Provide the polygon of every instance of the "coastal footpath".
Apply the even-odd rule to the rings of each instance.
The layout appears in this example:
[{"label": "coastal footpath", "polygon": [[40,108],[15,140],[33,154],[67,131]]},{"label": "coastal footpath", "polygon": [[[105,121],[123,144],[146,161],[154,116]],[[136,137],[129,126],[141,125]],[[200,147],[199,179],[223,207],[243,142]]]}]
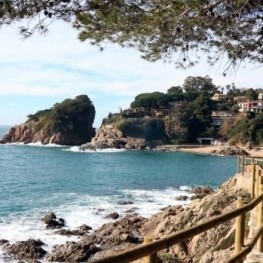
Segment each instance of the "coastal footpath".
[{"label": "coastal footpath", "polygon": [[[52,251],[46,251],[42,240],[33,240],[21,241],[11,244],[6,240],[0,240],[1,248],[8,255],[20,261],[33,262],[44,259],[50,262],[79,262],[86,261],[90,262],[137,246],[141,244],[145,236],[151,236],[155,239],[162,238],[177,231],[196,225],[216,216],[223,214],[236,208],[236,200],[241,198],[246,202],[250,202],[250,197],[247,191],[247,183],[241,181],[235,176],[219,187],[215,192],[211,189],[207,187],[198,187],[192,191],[190,195],[178,197],[178,199],[185,200],[190,197],[192,201],[189,206],[184,206],[180,205],[165,207],[158,213],[149,218],[144,218],[136,213],[136,204],[123,215],[116,213],[109,215],[111,222],[103,225],[99,228],[92,231],[88,225],[83,225],[76,229],[66,229],[66,219],[59,218],[53,213],[43,216],[42,220],[48,229],[53,229],[54,233],[69,236],[77,236],[80,238],[75,242],[69,241],[64,244],[58,246],[54,246]],[[158,256],[162,263],[174,262],[183,263],[197,262],[204,263],[214,263],[225,262],[233,252],[234,235],[233,220],[198,235],[161,252]],[[246,237],[248,234],[248,225],[246,225]],[[127,200],[123,205],[130,204]]]}]

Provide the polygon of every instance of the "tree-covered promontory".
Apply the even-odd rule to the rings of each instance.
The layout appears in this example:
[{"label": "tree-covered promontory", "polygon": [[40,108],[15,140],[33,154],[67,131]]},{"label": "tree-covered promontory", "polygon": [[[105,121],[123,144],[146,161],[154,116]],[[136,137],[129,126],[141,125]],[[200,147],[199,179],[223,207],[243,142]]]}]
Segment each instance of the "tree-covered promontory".
[{"label": "tree-covered promontory", "polygon": [[57,103],[49,109],[41,110],[33,114],[28,115],[28,119],[25,123],[12,128],[8,134],[3,138],[2,142],[23,142],[27,143],[34,142],[40,142],[45,144],[52,143],[67,145],[80,145],[90,140],[95,134],[95,130],[92,126],[95,118],[95,107],[87,95],[81,95],[71,99],[66,99],[60,103]]}]

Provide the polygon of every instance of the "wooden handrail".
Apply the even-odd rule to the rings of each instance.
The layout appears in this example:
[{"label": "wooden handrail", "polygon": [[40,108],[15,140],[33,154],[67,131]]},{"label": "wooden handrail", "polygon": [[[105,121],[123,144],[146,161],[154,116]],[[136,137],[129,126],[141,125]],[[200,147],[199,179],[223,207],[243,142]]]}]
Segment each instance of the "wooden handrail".
[{"label": "wooden handrail", "polygon": [[182,230],[168,236],[159,240],[154,241],[150,244],[142,245],[124,252],[111,256],[93,261],[93,263],[128,263],[142,258],[148,255],[150,255],[167,248],[171,247],[177,243],[182,242],[192,237],[201,233],[217,226],[225,222],[235,218],[251,210],[255,207],[261,202],[263,201],[263,194],[262,194],[248,204],[240,208],[234,210],[223,215],[218,216],[211,219],[205,222],[192,227],[186,230]]},{"label": "wooden handrail", "polygon": [[230,258],[226,263],[235,263],[240,262],[241,258],[242,259],[250,253],[255,245],[261,234],[262,236],[263,232],[263,225],[257,230],[256,234],[252,240],[248,243],[244,249],[243,249],[238,253]]}]

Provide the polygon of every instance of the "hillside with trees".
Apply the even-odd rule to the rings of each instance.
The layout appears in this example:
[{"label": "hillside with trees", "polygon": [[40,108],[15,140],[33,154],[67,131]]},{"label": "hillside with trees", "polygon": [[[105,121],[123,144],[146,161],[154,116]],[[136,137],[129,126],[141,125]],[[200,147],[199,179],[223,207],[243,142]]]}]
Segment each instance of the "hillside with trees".
[{"label": "hillside with trees", "polygon": [[[198,138],[209,138],[209,142],[213,141],[228,142],[234,144],[240,143],[245,144],[249,142],[254,145],[259,145],[263,143],[263,113],[262,89],[242,88],[237,88],[234,84],[223,87],[215,85],[209,76],[201,77],[200,76],[194,77],[191,76],[186,78],[182,86],[174,86],[169,88],[166,93],[157,91],[150,93],[143,93],[136,96],[132,102],[129,109],[121,110],[121,113],[110,113],[108,117],[104,119],[102,125],[104,134],[100,139],[104,140],[103,138],[109,135],[107,131],[113,129],[116,135],[115,139],[120,139],[125,141],[129,138],[137,140],[141,139],[151,144],[152,141],[160,141],[165,144],[179,144],[198,143]],[[255,108],[241,108],[247,105],[251,105]],[[121,148],[126,142],[121,142]]]}]

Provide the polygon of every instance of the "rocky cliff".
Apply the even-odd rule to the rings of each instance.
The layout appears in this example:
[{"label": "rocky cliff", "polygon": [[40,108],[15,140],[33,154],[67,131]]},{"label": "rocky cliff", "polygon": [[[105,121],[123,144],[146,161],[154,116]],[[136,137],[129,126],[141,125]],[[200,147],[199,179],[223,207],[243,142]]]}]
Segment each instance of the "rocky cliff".
[{"label": "rocky cliff", "polygon": [[132,149],[143,150],[152,148],[163,144],[163,139],[165,132],[164,127],[159,119],[149,119],[151,118],[143,119],[129,119],[123,118],[123,114],[109,114],[109,117],[103,120],[103,122],[100,128],[97,132],[94,138],[92,138],[91,142],[81,145],[80,149],[85,150],[87,149],[92,150],[109,148],[126,149]]},{"label": "rocky cliff", "polygon": [[28,120],[24,123],[11,128],[9,132],[4,136],[0,143],[12,143],[16,142],[31,143],[35,143],[40,142],[44,144],[49,144],[51,143],[63,145],[80,145],[90,140],[95,134],[95,129],[92,127],[95,116],[95,108],[87,95],[81,95],[73,99],[67,99],[60,103],[55,104],[51,109],[39,111],[36,113],[28,116]]}]

